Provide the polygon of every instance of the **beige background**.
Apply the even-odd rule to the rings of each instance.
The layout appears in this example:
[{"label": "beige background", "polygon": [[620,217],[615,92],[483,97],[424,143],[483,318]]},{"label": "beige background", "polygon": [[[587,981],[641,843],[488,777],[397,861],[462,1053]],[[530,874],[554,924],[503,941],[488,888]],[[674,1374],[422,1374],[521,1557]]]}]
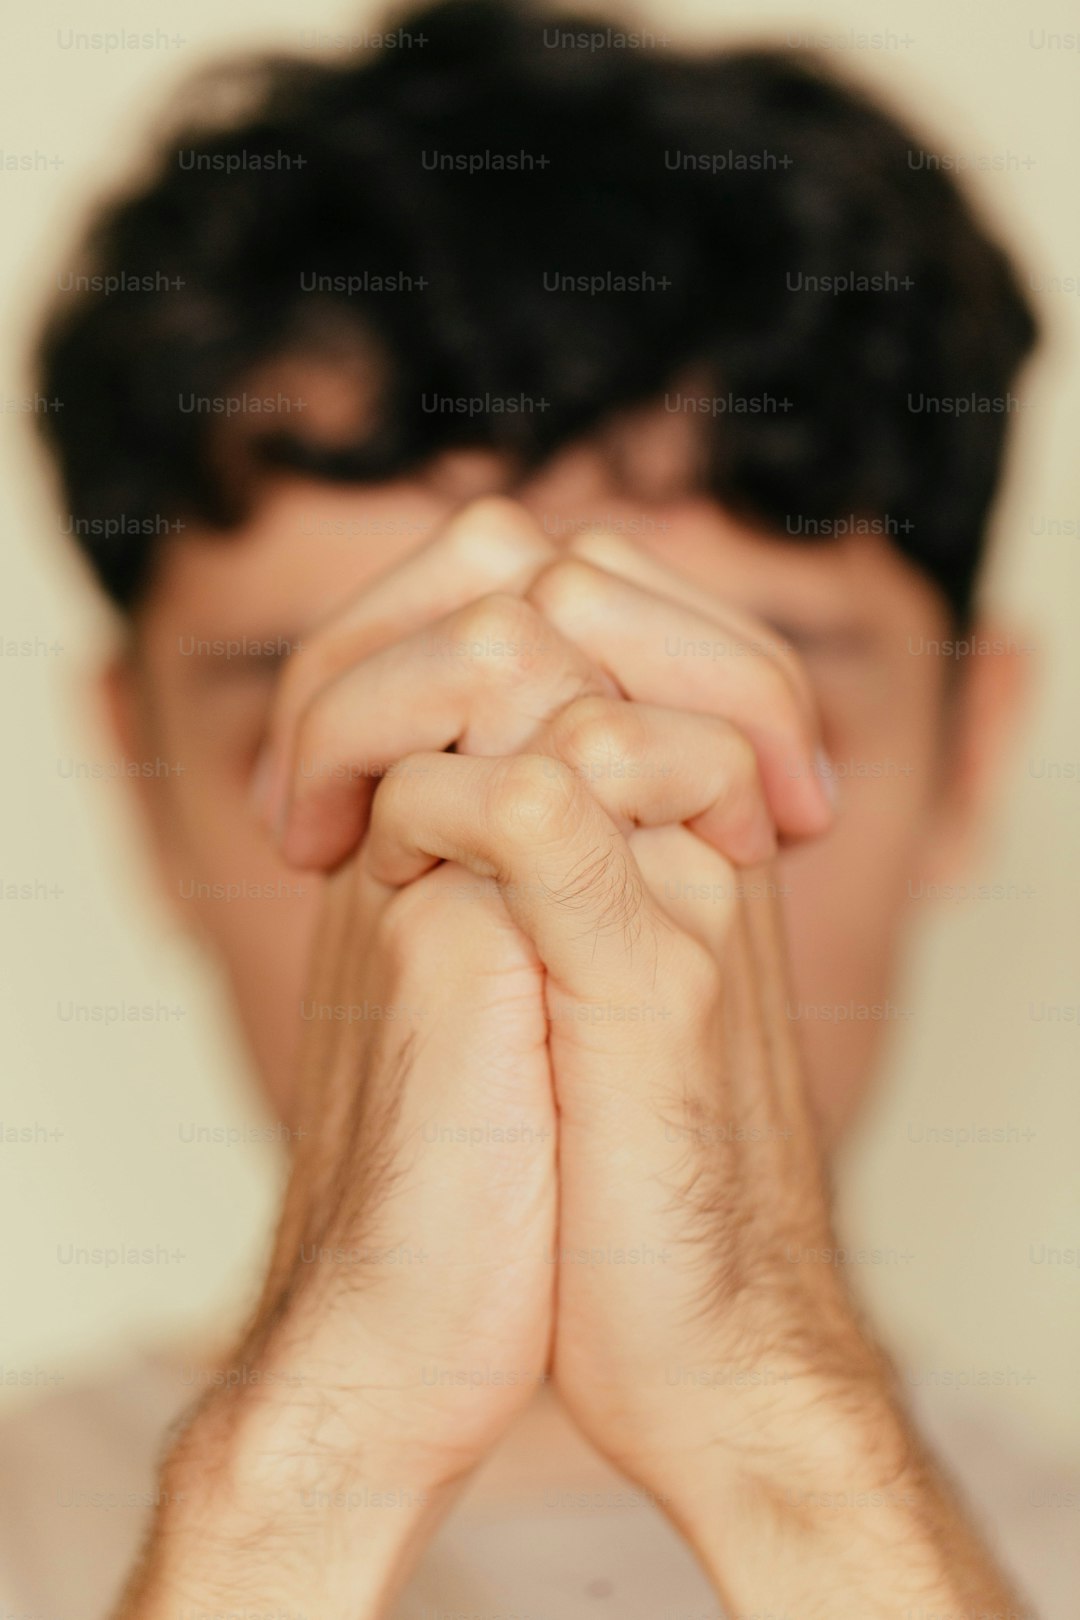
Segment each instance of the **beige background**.
[{"label": "beige background", "polygon": [[[88,712],[88,679],[105,627],[57,537],[56,512],[19,407],[29,314],[45,299],[86,198],[124,170],[137,131],[179,75],[226,44],[305,45],[302,29],[360,30],[366,13],[324,0],[182,0],[80,7],[44,0],[22,6],[4,28],[0,139],[5,153],[41,152],[59,165],[28,173],[0,171],[4,438],[0,501],[0,640],[40,643],[33,653],[0,656],[0,707],[7,787],[0,799],[0,883],[42,885],[34,899],[0,898],[0,1223],[4,1311],[0,1325],[0,1404],[78,1375],[132,1339],[151,1341],[234,1312],[272,1206],[280,1166],[265,1148],[183,1145],[180,1123],[245,1124],[256,1119],[217,983],[150,904],[139,842],[113,783],[69,779],[70,761],[110,758]],[[1072,5],[912,0],[900,7],[835,0],[819,12],[686,0],[662,14],[672,34],[801,40],[807,27],[878,34],[867,49],[843,33],[831,52],[843,69],[878,86],[946,148],[987,163],[972,181],[1040,292],[1050,349],[1029,385],[1011,490],[1000,512],[993,596],[1041,643],[1036,699],[980,873],[1006,897],[945,906],[932,916],[898,1004],[919,1006],[841,1179],[846,1234],[885,1251],[885,1261],[857,1268],[881,1320],[919,1376],[988,1385],[985,1399],[1063,1453],[1080,1451],[1080,1268],[1076,1162],[1080,1089],[1080,942],[1077,938],[1080,802],[1078,601],[1080,248],[1075,204],[1080,66]],[[70,1243],[161,1245],[173,1258],[149,1268],[71,1268],[58,1258]],[[62,1022],[56,1005],[160,1001],[170,1010],[158,1023],[105,1026]],[[67,28],[165,33],[156,49],[61,49]],[[1017,1126],[1015,1141],[941,1147],[912,1139],[926,1126]],[[11,1128],[41,1125],[44,1141],[4,1141]],[[1072,1264],[1036,1260],[1045,1246],[1072,1247]],[[1071,29],[1073,49],[1039,43]]]}]

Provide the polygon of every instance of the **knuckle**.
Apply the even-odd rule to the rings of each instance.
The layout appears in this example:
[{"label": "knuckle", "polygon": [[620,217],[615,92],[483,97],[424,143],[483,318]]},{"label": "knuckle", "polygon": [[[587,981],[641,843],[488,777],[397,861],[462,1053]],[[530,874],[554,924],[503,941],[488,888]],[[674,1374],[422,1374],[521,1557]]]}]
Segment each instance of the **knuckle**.
[{"label": "knuckle", "polygon": [[577,772],[585,772],[613,763],[633,759],[641,752],[645,738],[642,718],[629,702],[589,693],[577,699],[561,712],[553,728],[553,742],[559,757]]},{"label": "knuckle", "polygon": [[505,496],[489,495],[472,502],[453,519],[446,531],[446,544],[453,558],[471,572],[481,577],[499,579],[510,573],[541,566],[545,560],[555,555],[554,547],[541,534],[535,522],[519,504]]},{"label": "knuckle", "polygon": [[466,658],[482,661],[486,667],[511,679],[517,677],[532,665],[543,648],[542,626],[534,609],[522,599],[506,592],[492,592],[469,603],[454,614],[452,622],[453,644]]},{"label": "knuckle", "polygon": [[494,832],[502,839],[527,847],[550,842],[566,835],[572,827],[578,805],[578,787],[573,774],[561,761],[538,755],[519,755],[501,761],[487,788],[486,816]]},{"label": "knuckle", "polygon": [[529,597],[542,611],[558,615],[561,611],[571,611],[596,599],[602,586],[603,576],[601,571],[577,556],[565,554],[540,571],[530,588]]}]

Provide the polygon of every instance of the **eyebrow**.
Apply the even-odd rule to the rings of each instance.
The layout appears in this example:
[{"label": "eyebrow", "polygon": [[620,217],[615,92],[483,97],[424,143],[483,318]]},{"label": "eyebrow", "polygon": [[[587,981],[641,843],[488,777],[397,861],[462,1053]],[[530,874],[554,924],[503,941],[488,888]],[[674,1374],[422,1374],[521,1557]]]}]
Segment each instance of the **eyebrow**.
[{"label": "eyebrow", "polygon": [[[191,650],[185,655],[198,663],[198,677],[217,682],[273,675],[302,644],[302,638],[293,632],[282,630],[258,635],[189,636],[180,640],[189,642]],[[795,622],[782,616],[763,612],[757,616],[801,654],[840,657],[860,657],[872,652],[880,645],[880,636],[863,623],[840,621],[819,626]]]}]

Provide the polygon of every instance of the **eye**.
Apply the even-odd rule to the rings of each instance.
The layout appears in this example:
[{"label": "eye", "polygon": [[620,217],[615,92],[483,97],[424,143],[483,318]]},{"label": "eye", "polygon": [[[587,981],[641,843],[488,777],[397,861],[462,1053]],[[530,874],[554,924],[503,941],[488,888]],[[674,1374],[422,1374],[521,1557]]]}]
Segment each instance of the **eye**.
[{"label": "eye", "polygon": [[878,638],[864,625],[848,622],[823,625],[795,624],[764,615],[765,621],[802,657],[808,660],[825,658],[848,659],[870,656],[878,647]]}]

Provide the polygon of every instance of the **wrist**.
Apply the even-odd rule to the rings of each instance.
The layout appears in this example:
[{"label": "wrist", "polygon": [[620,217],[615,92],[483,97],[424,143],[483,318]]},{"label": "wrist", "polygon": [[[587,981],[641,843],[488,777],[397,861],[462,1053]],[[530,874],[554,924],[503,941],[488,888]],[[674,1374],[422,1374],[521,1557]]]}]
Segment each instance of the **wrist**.
[{"label": "wrist", "polygon": [[958,1614],[1026,1612],[896,1403],[883,1394],[876,1408],[822,1405],[818,1416],[826,1444],[806,1444],[794,1471],[762,1461],[739,1475],[720,1464],[699,1477],[697,1490],[681,1498],[675,1515],[732,1612],[772,1611],[889,1616],[923,1607]]},{"label": "wrist", "polygon": [[[844,1473],[855,1458],[901,1461],[905,1431],[895,1374],[886,1355],[851,1316],[827,1334],[729,1331],[694,1347],[684,1341],[683,1355],[635,1369],[635,1375],[613,1380],[620,1399],[614,1405],[622,1420],[603,1424],[607,1436],[618,1437],[624,1448],[616,1464],[651,1488],[662,1488],[665,1497],[693,1488],[701,1470],[707,1468],[713,1481],[759,1479],[767,1489],[775,1476],[789,1483],[804,1474],[820,1482],[835,1469]],[[627,1454],[627,1436],[633,1436],[632,1455]]]},{"label": "wrist", "polygon": [[765,1434],[736,1449],[713,1447],[679,1487],[669,1487],[670,1512],[722,1590],[754,1608],[763,1593],[782,1593],[786,1604],[797,1606],[836,1570],[851,1564],[852,1580],[907,1553],[918,1561],[923,1550],[919,1547],[933,1494],[932,1474],[918,1440],[883,1379],[872,1384],[805,1386],[806,1402],[788,1409],[789,1425],[777,1411]]},{"label": "wrist", "polygon": [[[303,1440],[299,1412],[278,1400],[223,1399],[216,1395],[196,1410],[162,1467],[157,1517],[136,1594],[120,1615],[143,1620],[174,1611],[177,1592],[209,1609],[264,1610],[297,1618],[316,1612],[328,1620],[373,1620],[384,1615],[451,1501],[453,1486],[437,1483],[416,1461],[375,1442],[346,1450],[318,1395],[310,1409]],[[318,1411],[321,1436],[311,1430],[311,1411]]]},{"label": "wrist", "polygon": [[911,1464],[910,1430],[897,1394],[892,1367],[881,1351],[859,1335],[856,1343],[808,1365],[779,1351],[761,1358],[737,1351],[677,1369],[679,1386],[667,1392],[673,1397],[643,1469],[682,1523],[707,1529],[716,1523],[715,1504],[722,1505],[724,1522],[731,1523],[731,1503],[767,1501],[774,1512],[804,1517],[818,1498],[822,1504],[849,1491],[888,1493]]}]

